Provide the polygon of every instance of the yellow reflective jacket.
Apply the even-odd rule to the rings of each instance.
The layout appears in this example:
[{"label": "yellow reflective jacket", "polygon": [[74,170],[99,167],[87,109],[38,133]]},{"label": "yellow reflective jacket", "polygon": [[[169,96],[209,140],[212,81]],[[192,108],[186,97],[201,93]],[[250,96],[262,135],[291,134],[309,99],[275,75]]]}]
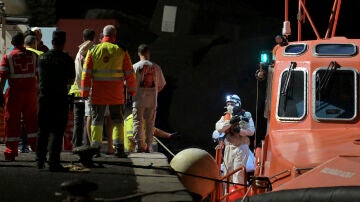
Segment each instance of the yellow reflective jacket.
[{"label": "yellow reflective jacket", "polygon": [[126,88],[128,93],[134,96],[136,95],[137,84],[130,57],[127,51],[121,48],[117,45],[109,42],[110,41],[109,37],[104,37],[102,43],[98,44],[90,50],[88,52],[85,61],[81,81],[81,97],[89,97],[91,88],[91,100],[92,104],[108,105],[119,104],[125,104],[124,83],[126,81]]}]

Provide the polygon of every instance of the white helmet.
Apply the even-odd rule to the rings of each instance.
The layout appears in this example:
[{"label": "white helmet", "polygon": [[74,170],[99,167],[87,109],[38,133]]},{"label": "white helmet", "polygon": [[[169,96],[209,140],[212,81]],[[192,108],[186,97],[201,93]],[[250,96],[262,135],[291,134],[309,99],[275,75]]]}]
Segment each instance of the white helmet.
[{"label": "white helmet", "polygon": [[231,95],[228,95],[226,98],[226,102],[231,102],[235,103],[236,106],[239,107],[241,106],[241,100],[239,96],[235,94]]}]

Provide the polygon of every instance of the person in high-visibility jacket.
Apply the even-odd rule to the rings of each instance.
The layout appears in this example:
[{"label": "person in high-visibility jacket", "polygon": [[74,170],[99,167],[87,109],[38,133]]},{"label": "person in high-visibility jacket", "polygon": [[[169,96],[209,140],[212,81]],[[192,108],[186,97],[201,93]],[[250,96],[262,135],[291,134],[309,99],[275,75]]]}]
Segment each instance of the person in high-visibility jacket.
[{"label": "person in high-visibility jacket", "polygon": [[73,109],[74,115],[74,127],[72,141],[73,147],[78,147],[83,145],[84,122],[85,112],[85,108],[88,103],[85,103],[84,100],[80,99],[80,93],[81,79],[84,61],[88,50],[95,46],[95,31],[87,28],[83,30],[83,42],[79,45],[79,49],[74,61],[75,63],[75,69],[76,75],[75,80],[70,89],[69,94],[74,96],[74,105]]},{"label": "person in high-visibility jacket", "polygon": [[106,25],[103,30],[103,37],[102,42],[88,51],[83,68],[81,86],[81,96],[85,98],[89,98],[92,107],[91,116],[92,120],[91,125],[91,146],[96,147],[100,149],[102,142],[104,114],[106,105],[109,105],[110,114],[113,124],[113,143],[115,147],[115,155],[119,157],[128,157],[124,151],[124,146],[123,142],[124,136],[124,117],[125,103],[124,82],[126,82],[126,92],[134,97],[136,94],[137,85],[134,71],[132,65],[131,59],[127,51],[115,44],[117,32],[115,25]]},{"label": "person in high-visibility jacket", "polygon": [[14,161],[16,156],[18,156],[18,147],[20,139],[21,129],[20,125],[21,115],[23,113],[23,120],[26,125],[26,129],[28,141],[32,150],[36,151],[36,139],[38,130],[37,111],[38,110],[37,105],[37,84],[38,66],[37,68],[38,56],[34,53],[24,48],[24,36],[21,32],[17,32],[12,38],[11,44],[15,47],[11,52],[3,55],[0,68],[0,91],[3,91],[6,80],[8,80],[8,87],[5,94],[4,119],[5,131],[5,144],[6,148],[4,152],[5,160]]}]

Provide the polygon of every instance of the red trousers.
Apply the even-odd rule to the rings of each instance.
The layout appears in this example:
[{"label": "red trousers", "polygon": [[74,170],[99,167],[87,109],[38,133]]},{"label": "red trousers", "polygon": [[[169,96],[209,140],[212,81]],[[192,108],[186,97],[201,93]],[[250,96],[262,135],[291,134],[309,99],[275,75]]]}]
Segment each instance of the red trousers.
[{"label": "red trousers", "polygon": [[21,115],[23,118],[23,122],[28,139],[28,142],[32,150],[35,151],[36,149],[36,139],[38,131],[38,126],[37,111],[38,107],[37,98],[37,91],[27,92],[16,92],[8,88],[5,96],[4,119],[4,125],[5,129],[4,134],[5,144],[6,148],[4,152],[5,156],[18,156],[18,147],[21,135],[21,125],[20,127]]}]

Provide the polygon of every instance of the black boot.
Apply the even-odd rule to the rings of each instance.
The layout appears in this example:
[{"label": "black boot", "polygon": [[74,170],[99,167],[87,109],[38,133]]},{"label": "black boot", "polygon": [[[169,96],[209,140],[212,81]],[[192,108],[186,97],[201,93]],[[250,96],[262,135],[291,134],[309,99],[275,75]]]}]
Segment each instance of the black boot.
[{"label": "black boot", "polygon": [[69,172],[69,168],[67,168],[63,167],[60,163],[49,163],[49,171],[52,172]]},{"label": "black boot", "polygon": [[115,151],[114,155],[120,158],[127,158],[127,155],[124,151],[124,145],[122,144],[116,144],[115,147]]}]

